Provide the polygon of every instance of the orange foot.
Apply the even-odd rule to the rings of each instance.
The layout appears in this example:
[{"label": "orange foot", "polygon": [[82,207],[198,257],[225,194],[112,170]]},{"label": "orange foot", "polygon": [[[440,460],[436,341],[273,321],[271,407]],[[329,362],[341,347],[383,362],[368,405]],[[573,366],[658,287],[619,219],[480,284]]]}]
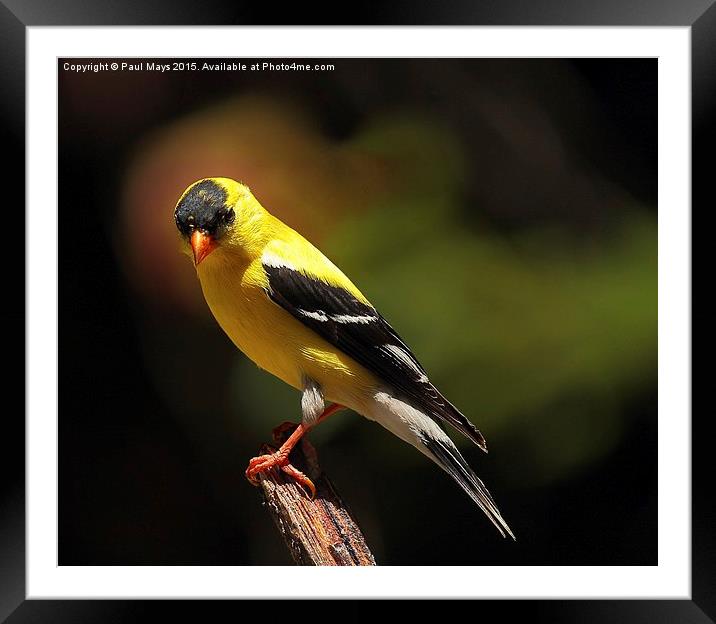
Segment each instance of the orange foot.
[{"label": "orange foot", "polygon": [[[249,465],[245,473],[247,479],[254,485],[259,485],[258,475],[274,467],[278,467],[296,481],[307,490],[313,499],[316,494],[316,487],[309,478],[290,463],[288,458],[291,451],[298,442],[309,429],[302,424],[296,425],[289,422],[285,422],[274,430],[274,439],[279,440],[288,429],[295,427],[295,429],[279,449],[273,453],[259,456],[250,460]],[[331,415],[342,409],[341,405],[333,404],[324,410],[323,414],[317,419],[316,424]]]},{"label": "orange foot", "polygon": [[316,494],[316,488],[313,482],[304,474],[292,465],[288,459],[288,453],[283,454],[280,450],[274,453],[259,456],[250,460],[249,465],[245,473],[247,479],[254,485],[259,486],[258,475],[275,467],[279,467],[280,469],[291,477],[308,491],[312,500]]},{"label": "orange foot", "polygon": [[[271,454],[263,455],[251,459],[245,474],[248,480],[255,485],[259,485],[257,475],[266,471],[274,467],[278,467],[309,491],[311,498],[315,497],[316,492],[316,488],[312,481],[300,471],[290,464],[288,457],[292,449],[305,433],[307,429],[300,423],[294,431],[283,444],[278,451]],[[278,428],[284,427],[285,424]]]}]

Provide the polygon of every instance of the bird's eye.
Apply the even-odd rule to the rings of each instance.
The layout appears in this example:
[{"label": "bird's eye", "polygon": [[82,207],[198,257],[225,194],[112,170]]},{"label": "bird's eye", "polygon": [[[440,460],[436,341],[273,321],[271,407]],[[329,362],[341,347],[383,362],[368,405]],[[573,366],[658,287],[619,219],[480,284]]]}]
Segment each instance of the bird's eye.
[{"label": "bird's eye", "polygon": [[223,218],[223,219],[226,224],[230,224],[234,222],[235,217],[235,213],[233,209],[229,209],[228,211],[224,213]]}]

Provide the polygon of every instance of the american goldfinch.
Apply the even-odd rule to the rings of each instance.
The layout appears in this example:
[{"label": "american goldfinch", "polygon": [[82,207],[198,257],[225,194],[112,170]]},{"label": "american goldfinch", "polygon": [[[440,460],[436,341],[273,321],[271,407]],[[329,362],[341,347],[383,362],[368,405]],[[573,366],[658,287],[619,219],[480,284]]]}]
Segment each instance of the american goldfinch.
[{"label": "american goldfinch", "polygon": [[381,425],[406,442],[410,443],[446,471],[482,510],[502,534],[514,536],[482,481],[477,477],[438,422],[445,421],[486,451],[485,441],[479,430],[435,388],[411,350],[354,284],[335,265],[301,235],[267,212],[246,186],[231,179],[218,177],[199,180],[187,188],[177,203],[174,216],[186,253],[192,256],[205,299],[217,322],[236,346],[256,364],[301,392],[302,421],[277,452],[251,459],[245,476],[256,485],[259,473],[278,466],[315,494],[314,483],[289,463],[289,452],[305,433],[327,417],[346,407]]}]

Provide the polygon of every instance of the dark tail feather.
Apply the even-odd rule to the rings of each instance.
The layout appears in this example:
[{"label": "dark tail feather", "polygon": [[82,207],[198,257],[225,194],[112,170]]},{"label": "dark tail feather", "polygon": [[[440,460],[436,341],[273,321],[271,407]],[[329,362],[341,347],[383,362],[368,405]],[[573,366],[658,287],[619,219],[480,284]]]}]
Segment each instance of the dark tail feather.
[{"label": "dark tail feather", "polygon": [[483,436],[477,427],[441,394],[433,385],[432,390],[435,396],[432,396],[430,404],[426,406],[429,412],[433,413],[446,422],[450,424],[474,443],[483,451],[487,452],[486,442]]},{"label": "dark tail feather", "polygon": [[462,488],[482,510],[499,531],[504,538],[507,533],[512,539],[516,539],[513,533],[501,515],[491,495],[483,483],[472,470],[449,438],[442,440],[425,435],[420,437],[422,442],[434,459]]}]

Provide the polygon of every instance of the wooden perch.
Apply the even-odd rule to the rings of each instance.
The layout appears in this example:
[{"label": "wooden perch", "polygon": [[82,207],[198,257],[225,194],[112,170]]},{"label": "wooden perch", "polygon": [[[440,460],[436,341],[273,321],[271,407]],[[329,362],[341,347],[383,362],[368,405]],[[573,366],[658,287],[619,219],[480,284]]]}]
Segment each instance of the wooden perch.
[{"label": "wooden perch", "polygon": [[[375,560],[358,526],[330,480],[320,469],[315,449],[305,437],[293,450],[290,457],[291,463],[309,477],[316,486],[317,492],[315,499],[311,500],[307,492],[285,473],[274,468],[258,476],[265,503],[295,562],[299,565],[362,566],[376,565]],[[291,432],[285,430],[275,442],[280,445]],[[260,454],[271,453],[274,449],[263,447]]]}]

